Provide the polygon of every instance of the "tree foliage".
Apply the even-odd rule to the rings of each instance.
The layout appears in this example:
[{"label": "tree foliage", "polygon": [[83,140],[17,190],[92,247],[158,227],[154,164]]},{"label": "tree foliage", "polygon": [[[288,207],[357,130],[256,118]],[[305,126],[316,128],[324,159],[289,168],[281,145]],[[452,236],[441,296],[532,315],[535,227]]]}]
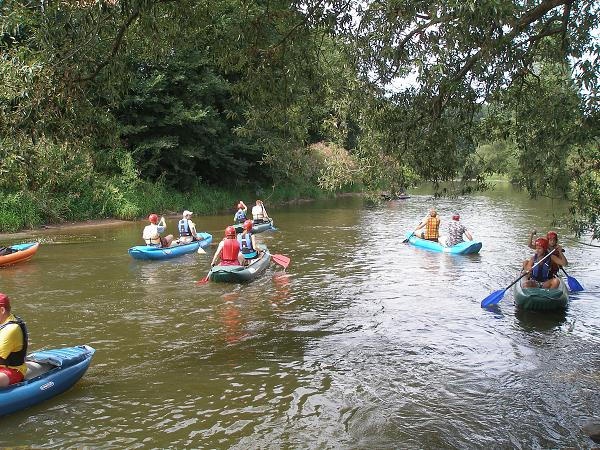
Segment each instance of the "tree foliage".
[{"label": "tree foliage", "polygon": [[[306,179],[332,190],[357,179],[377,189],[388,185],[400,188],[419,179],[438,183],[447,180],[483,181],[493,162],[512,161],[511,176],[534,195],[560,195],[572,199],[576,230],[597,229],[597,126],[600,41],[593,36],[600,23],[599,4],[590,0],[423,0],[303,0],[247,1],[237,0],[146,0],[58,2],[53,1],[5,0],[0,5],[0,128],[5,156],[0,172],[10,166],[12,182],[1,187],[13,196],[16,186],[73,199],[61,207],[50,208],[64,216],[73,204],[85,210],[72,194],[82,185],[90,191],[84,197],[100,201],[109,194],[121,199],[142,179],[163,181],[184,190],[201,183],[229,186],[233,181],[267,183]],[[331,159],[315,177],[289,170],[302,167],[312,174],[316,142],[331,142]],[[71,171],[57,184],[52,170],[43,169],[45,163]],[[27,167],[12,163],[34,153],[39,164]],[[481,148],[502,148],[506,157],[482,155]],[[137,209],[124,201],[118,207],[130,214]]]}]

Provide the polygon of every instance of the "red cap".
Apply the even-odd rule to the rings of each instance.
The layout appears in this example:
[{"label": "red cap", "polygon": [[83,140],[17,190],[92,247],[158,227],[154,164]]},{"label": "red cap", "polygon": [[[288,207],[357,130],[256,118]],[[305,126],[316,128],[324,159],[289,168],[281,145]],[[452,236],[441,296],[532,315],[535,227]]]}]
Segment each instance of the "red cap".
[{"label": "red cap", "polygon": [[253,221],[249,219],[243,223],[243,229],[248,231],[252,229],[253,227]]},{"label": "red cap", "polygon": [[547,234],[547,239],[551,239],[552,238],[557,239],[558,237],[557,233],[554,231],[549,231]]},{"label": "red cap", "polygon": [[225,236],[228,237],[232,236],[235,237],[236,235],[236,231],[234,227],[232,226],[228,226],[225,230]]},{"label": "red cap", "polygon": [[8,296],[6,294],[0,293],[0,307],[10,307],[10,300]]},{"label": "red cap", "polygon": [[538,245],[540,246],[546,251],[548,248],[548,240],[545,238],[541,237],[537,239],[536,238],[535,245],[538,246]]},{"label": "red cap", "polygon": [[155,214],[150,214],[148,218],[149,221],[154,224],[158,223],[158,216]]}]

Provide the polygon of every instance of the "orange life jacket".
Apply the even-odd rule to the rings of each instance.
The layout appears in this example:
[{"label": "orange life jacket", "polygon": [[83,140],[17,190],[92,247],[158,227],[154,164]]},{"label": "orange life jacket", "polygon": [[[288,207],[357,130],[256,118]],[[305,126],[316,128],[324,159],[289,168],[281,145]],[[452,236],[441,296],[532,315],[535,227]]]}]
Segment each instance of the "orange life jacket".
[{"label": "orange life jacket", "polygon": [[439,231],[440,219],[437,217],[430,217],[427,219],[424,239],[435,239],[439,238]]}]

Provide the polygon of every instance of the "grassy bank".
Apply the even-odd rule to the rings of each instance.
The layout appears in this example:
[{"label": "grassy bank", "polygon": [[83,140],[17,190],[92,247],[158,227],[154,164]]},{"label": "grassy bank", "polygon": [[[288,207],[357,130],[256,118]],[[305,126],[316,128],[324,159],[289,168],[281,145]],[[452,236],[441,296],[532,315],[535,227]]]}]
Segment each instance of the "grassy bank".
[{"label": "grassy bank", "polygon": [[107,183],[74,193],[50,195],[43,198],[25,191],[14,194],[3,194],[0,200],[0,232],[13,232],[45,225],[100,219],[120,219],[129,220],[144,217],[153,212],[159,214],[174,214],[190,208],[197,215],[207,215],[225,211],[233,211],[237,203],[241,198],[251,209],[256,199],[260,198],[270,207],[297,199],[308,199],[326,198],[336,194],[310,185],[290,185],[228,190],[201,185],[192,191],[183,193],[170,189],[159,183],[155,184],[140,182],[133,188]]}]

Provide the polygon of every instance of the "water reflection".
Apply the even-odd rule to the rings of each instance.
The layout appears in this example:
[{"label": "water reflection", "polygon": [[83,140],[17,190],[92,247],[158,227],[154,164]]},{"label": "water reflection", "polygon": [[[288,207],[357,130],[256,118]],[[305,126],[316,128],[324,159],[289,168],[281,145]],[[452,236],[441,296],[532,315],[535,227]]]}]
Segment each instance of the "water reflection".
[{"label": "water reflection", "polygon": [[557,329],[561,327],[565,323],[567,316],[566,310],[546,311],[543,312],[539,311],[534,311],[524,310],[520,308],[516,308],[515,316],[519,322],[517,322],[525,331],[545,331]]}]

